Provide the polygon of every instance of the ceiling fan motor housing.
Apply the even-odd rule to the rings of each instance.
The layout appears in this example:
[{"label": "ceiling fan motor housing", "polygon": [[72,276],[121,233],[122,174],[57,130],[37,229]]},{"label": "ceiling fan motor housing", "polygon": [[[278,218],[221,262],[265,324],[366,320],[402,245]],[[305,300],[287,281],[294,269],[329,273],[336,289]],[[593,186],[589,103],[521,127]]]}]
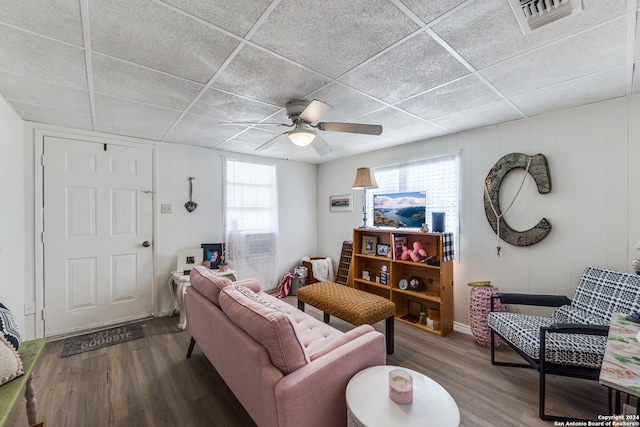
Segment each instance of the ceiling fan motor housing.
[{"label": "ceiling fan motor housing", "polygon": [[285,107],[287,116],[294,122],[297,121],[298,117],[306,108],[309,104],[309,101],[298,100],[300,101],[293,101],[286,104]]}]

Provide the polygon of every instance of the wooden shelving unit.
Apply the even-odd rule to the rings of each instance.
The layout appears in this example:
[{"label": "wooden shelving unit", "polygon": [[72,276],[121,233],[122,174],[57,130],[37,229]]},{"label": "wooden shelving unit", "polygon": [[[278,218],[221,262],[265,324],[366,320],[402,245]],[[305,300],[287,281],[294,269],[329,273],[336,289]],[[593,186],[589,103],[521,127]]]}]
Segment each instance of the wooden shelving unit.
[{"label": "wooden shelving unit", "polygon": [[[441,336],[445,335],[453,329],[453,266],[451,261],[443,262],[443,243],[442,234],[413,232],[399,230],[355,229],[353,240],[352,272],[353,278],[351,285],[355,288],[376,294],[389,299],[396,305],[396,320]],[[431,265],[426,262],[416,262],[409,260],[400,260],[394,245],[399,238],[406,239],[408,248],[418,241],[427,253],[430,262],[439,261],[438,265]],[[413,309],[425,312],[431,320],[425,325],[407,318],[410,304]],[[400,289],[400,280],[408,280],[413,277],[419,278],[424,285],[420,290]],[[437,320],[436,313],[439,313],[439,325],[433,320]]]}]

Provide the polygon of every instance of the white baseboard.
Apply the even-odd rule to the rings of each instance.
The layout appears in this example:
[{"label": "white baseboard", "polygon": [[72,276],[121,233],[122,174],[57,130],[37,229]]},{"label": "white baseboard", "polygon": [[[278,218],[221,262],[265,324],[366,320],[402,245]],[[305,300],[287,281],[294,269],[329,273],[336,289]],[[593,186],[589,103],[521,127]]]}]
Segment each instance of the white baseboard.
[{"label": "white baseboard", "polygon": [[457,322],[454,321],[453,330],[457,332],[463,333],[468,335],[472,335],[472,332],[469,325],[464,324]]}]

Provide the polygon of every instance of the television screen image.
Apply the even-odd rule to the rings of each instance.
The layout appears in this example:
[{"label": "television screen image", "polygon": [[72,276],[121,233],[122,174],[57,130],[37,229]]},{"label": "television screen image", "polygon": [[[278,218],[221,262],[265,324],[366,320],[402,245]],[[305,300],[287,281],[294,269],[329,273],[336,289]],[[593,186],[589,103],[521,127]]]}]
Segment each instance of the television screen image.
[{"label": "television screen image", "polygon": [[381,194],[373,194],[373,203],[374,217],[373,222],[374,226],[419,228],[425,222],[426,212],[426,192],[405,192],[403,193]]}]

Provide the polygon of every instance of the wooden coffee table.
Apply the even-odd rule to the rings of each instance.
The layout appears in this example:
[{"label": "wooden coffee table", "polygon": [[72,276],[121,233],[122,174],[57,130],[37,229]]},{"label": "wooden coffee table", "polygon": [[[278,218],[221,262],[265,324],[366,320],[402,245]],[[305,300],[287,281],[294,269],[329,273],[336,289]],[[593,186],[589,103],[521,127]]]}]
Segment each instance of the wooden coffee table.
[{"label": "wooden coffee table", "polygon": [[[358,426],[379,427],[401,426],[406,427],[418,426],[423,427],[429,425],[443,427],[457,427],[460,423],[460,415],[458,407],[451,395],[441,386],[437,382],[418,372],[407,368],[387,365],[367,368],[353,376],[346,387],[346,398],[348,414],[348,427]],[[401,369],[409,373],[413,378],[413,403],[401,405],[394,402],[389,396],[389,388],[388,373],[394,369]]]}]

